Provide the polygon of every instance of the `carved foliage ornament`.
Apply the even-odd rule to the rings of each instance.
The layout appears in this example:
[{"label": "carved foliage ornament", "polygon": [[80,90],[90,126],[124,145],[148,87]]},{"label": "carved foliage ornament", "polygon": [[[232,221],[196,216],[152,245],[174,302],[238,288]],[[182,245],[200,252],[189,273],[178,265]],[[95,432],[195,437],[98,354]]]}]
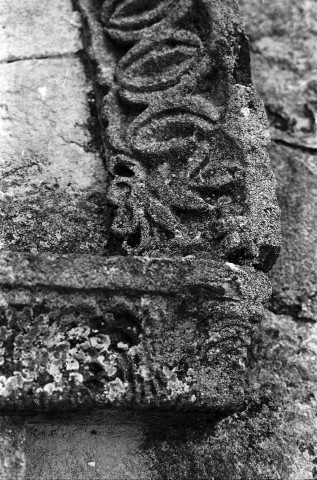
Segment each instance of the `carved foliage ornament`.
[{"label": "carved foliage ornament", "polygon": [[231,93],[230,74],[226,66],[220,74],[219,61],[220,56],[212,26],[213,22],[210,4],[207,0],[129,0],[123,1],[109,0],[104,2],[101,16],[106,35],[110,37],[113,50],[118,58],[112,86],[104,99],[103,113],[107,126],[106,134],[110,173],[112,180],[107,199],[115,207],[112,227],[113,241],[113,253],[164,255],[183,255],[193,254],[218,259],[227,259],[243,263],[252,263],[260,252],[255,240],[250,234],[247,190],[245,177],[248,151],[243,142],[241,127],[232,128],[234,114],[228,107],[227,100]]}]

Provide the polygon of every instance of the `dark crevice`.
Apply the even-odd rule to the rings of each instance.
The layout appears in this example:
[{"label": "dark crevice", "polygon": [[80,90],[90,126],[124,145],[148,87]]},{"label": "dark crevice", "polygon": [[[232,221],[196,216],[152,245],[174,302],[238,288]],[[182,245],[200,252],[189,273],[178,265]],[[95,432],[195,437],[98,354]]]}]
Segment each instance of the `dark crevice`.
[{"label": "dark crevice", "polygon": [[[83,65],[87,82],[91,87],[88,92],[87,95],[88,104],[90,112],[90,116],[87,127],[92,138],[91,145],[92,149],[100,154],[104,159],[104,150],[102,138],[102,123],[99,114],[97,104],[98,104],[98,100],[96,92],[96,84],[97,66],[94,65],[88,54],[90,42],[88,25],[82,12],[77,7],[77,1],[73,0],[74,8],[81,13],[80,14],[82,20],[81,35],[84,48],[78,54]],[[101,96],[103,99],[104,91]]]},{"label": "dark crevice", "polygon": [[[87,97],[90,113],[87,127],[91,137],[91,141],[89,147],[92,151],[97,152],[101,157],[107,171],[107,161],[104,143],[103,134],[106,128],[105,122],[101,113],[101,108],[105,95],[109,92],[109,87],[102,85],[98,81],[98,66],[97,61],[92,58],[89,54],[91,46],[90,30],[87,17],[78,0],[72,0],[73,8],[75,11],[79,12],[82,23],[81,32],[83,47],[79,54],[86,76],[87,82],[91,87],[87,93]],[[113,221],[114,209],[108,203],[105,218],[106,231],[110,233],[111,227]],[[107,174],[105,186],[105,197],[108,190],[110,179],[109,174]],[[109,254],[109,246],[111,246],[111,240],[108,236],[106,256]]]},{"label": "dark crevice", "polygon": [[250,50],[248,38],[243,31],[237,33],[239,49],[236,55],[236,59],[235,68],[233,74],[234,79],[237,84],[247,85],[247,86],[252,84],[252,80],[250,64],[251,64],[250,54]]},{"label": "dark crevice", "polygon": [[317,153],[317,147],[310,147],[302,143],[294,141],[294,142],[289,141],[285,139],[275,138],[271,134],[271,139],[274,143],[284,145],[295,150],[299,150],[298,149],[309,152],[311,154],[316,155]]},{"label": "dark crevice", "polygon": [[[119,294],[125,294],[132,299],[140,295],[140,294],[149,293],[149,289],[145,285],[144,288],[128,286],[127,287],[121,286],[114,288],[114,286],[106,287],[72,287],[57,285],[53,285],[50,283],[39,283],[31,285],[29,284],[16,283],[15,285],[2,283],[0,288],[5,292],[14,292],[20,289],[26,289],[30,292],[34,292],[35,293],[41,290],[45,290],[47,292],[56,292],[62,295],[68,295],[72,293],[90,294],[97,297],[105,298],[109,295],[113,295],[115,292]],[[151,294],[159,293],[160,296],[164,298],[175,297],[176,290],[162,291],[163,286],[159,286],[156,291],[151,289]],[[25,308],[26,304],[21,304],[21,308]],[[199,285],[197,289],[193,287],[193,291],[199,290]],[[13,304],[14,308],[17,305]]]},{"label": "dark crevice", "polygon": [[289,305],[283,304],[278,298],[274,298],[274,293],[272,297],[266,306],[268,310],[277,315],[286,315],[292,317],[293,320],[303,323],[312,324],[312,325],[316,323],[316,321],[310,317],[306,317],[303,313],[301,304],[297,304]]},{"label": "dark crevice", "polygon": [[116,175],[122,177],[132,177],[135,175],[132,169],[130,168],[126,165],[122,163],[123,164],[117,164],[114,168],[114,175]]}]

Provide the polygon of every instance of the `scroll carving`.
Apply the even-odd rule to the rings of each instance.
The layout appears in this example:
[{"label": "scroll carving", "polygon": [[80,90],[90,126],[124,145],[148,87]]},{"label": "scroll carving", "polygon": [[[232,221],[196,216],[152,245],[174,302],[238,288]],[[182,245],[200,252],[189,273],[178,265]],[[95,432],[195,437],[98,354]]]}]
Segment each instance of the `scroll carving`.
[{"label": "scroll carving", "polygon": [[[217,34],[213,30],[212,5],[206,0],[127,0],[123,1],[107,0],[102,5],[101,14],[105,35],[109,37],[117,60],[113,84],[104,99],[102,110],[106,128],[108,167],[111,180],[107,199],[113,208],[112,238],[109,242],[111,253],[116,254],[185,256],[190,254],[245,264],[261,263],[261,255],[275,259],[277,247],[269,245],[270,241],[261,239],[251,224],[252,196],[246,181],[251,146],[245,144],[244,119],[238,118],[235,105],[230,105],[230,100],[234,95],[234,69],[226,64],[225,54],[221,62]],[[252,112],[252,94],[244,95],[241,111]]]}]

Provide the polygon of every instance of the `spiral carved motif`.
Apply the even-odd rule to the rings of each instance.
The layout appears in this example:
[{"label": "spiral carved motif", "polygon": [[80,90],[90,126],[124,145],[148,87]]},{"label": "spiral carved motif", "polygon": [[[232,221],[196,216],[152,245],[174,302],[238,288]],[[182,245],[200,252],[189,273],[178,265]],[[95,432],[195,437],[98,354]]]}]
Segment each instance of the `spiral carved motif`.
[{"label": "spiral carved motif", "polygon": [[248,233],[247,194],[245,183],[247,153],[239,137],[239,129],[232,129],[226,106],[224,91],[228,82],[228,74],[220,73],[214,39],[212,9],[208,0],[105,0],[101,16],[105,33],[111,40],[117,59],[114,81],[104,100],[103,115],[106,122],[107,153],[111,183],[108,193],[108,201],[113,207],[112,237],[113,253],[124,254],[178,255],[183,256],[192,254],[219,259],[234,259],[241,263],[258,255],[254,240]]}]

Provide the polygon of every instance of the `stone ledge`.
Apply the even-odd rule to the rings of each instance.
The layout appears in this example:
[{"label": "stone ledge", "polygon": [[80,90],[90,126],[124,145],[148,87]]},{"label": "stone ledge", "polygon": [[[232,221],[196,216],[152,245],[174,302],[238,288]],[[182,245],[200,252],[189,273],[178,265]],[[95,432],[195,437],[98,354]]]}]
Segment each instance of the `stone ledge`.
[{"label": "stone ledge", "polygon": [[69,254],[62,255],[7,252],[0,252],[0,285],[7,287],[20,287],[33,288],[42,287],[90,290],[98,289],[115,291],[128,289],[135,292],[162,293],[174,295],[179,292],[179,288],[190,288],[195,287],[207,289],[211,294],[214,289],[217,299],[241,301],[242,298],[260,302],[264,301],[270,293],[266,276],[250,267],[240,267],[234,264],[190,257],[159,258],[130,256],[126,257],[109,257]]},{"label": "stone ledge", "polygon": [[270,292],[269,282],[264,275],[251,269],[208,260],[131,257],[127,258],[66,255],[38,255],[7,252],[0,255],[1,304],[0,309],[2,346],[0,361],[0,407],[2,411],[42,411],[97,406],[228,411],[239,409],[244,401],[244,375],[246,358],[254,327],[263,313],[262,303],[267,299]]}]

